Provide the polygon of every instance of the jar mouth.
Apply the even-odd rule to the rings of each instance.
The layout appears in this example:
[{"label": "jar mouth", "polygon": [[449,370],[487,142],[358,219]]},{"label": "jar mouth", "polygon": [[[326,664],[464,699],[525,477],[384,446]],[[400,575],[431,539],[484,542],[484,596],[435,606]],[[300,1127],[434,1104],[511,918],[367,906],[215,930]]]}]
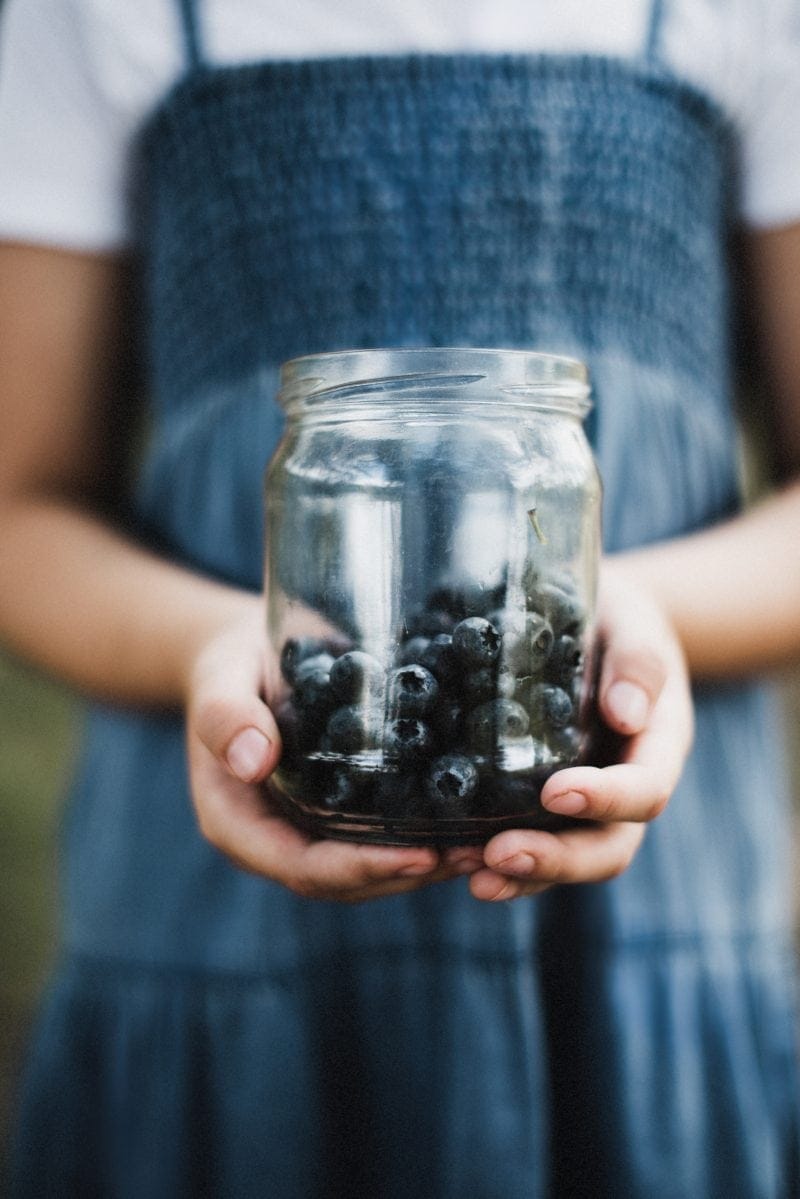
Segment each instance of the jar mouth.
[{"label": "jar mouth", "polygon": [[436,404],[438,399],[458,395],[458,402],[487,403],[487,392],[513,407],[555,410],[583,418],[591,408],[589,374],[586,365],[576,358],[538,351],[450,347],[360,350],[356,349],[303,356],[285,362],[280,369],[280,388],[277,398],[289,417],[331,404],[349,406],[368,397],[371,403],[391,402],[400,395],[414,402],[424,393],[425,402]]}]

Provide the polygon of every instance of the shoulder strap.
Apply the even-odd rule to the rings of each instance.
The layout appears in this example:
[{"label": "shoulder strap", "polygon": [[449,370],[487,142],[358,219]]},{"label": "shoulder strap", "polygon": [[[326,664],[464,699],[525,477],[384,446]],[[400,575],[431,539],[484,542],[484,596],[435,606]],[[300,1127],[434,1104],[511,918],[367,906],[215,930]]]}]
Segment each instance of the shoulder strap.
[{"label": "shoulder strap", "polygon": [[202,65],[204,61],[197,10],[198,0],[178,0],[181,23],[183,30],[186,53],[190,70]]},{"label": "shoulder strap", "polygon": [[664,0],[650,0],[650,9],[645,30],[645,39],[643,49],[643,54],[646,61],[651,63],[660,61],[661,53],[661,37],[666,5]]}]

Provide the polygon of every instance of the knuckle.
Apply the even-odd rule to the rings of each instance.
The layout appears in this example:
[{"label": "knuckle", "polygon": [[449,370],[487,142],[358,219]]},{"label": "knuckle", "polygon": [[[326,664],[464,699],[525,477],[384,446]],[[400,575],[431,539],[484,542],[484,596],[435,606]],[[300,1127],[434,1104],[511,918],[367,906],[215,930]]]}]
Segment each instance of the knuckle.
[{"label": "knuckle", "polygon": [[231,719],[231,711],[229,703],[224,697],[217,695],[211,695],[203,698],[198,704],[195,717],[196,727],[201,738],[208,746],[216,751],[222,744]]},{"label": "knuckle", "polygon": [[291,883],[291,890],[299,897],[305,899],[325,898],[323,891],[314,881],[305,876],[294,877]]},{"label": "knuckle", "polygon": [[602,786],[595,794],[590,805],[592,815],[598,819],[605,821],[609,821],[615,818],[619,806],[617,797],[612,791]]},{"label": "knuckle", "polygon": [[614,669],[619,674],[642,686],[652,697],[660,691],[666,681],[667,673],[666,663],[661,655],[649,645],[627,645],[614,659]]}]

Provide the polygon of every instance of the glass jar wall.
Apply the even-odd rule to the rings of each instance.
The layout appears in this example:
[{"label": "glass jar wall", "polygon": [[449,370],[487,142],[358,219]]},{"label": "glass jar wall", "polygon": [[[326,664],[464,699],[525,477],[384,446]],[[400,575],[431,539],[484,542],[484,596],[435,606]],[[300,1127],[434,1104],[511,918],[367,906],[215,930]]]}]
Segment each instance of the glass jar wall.
[{"label": "glass jar wall", "polygon": [[589,664],[600,539],[600,481],[581,423],[589,407],[587,373],[581,362],[517,350],[434,349],[341,352],[294,360],[282,367],[280,400],[287,414],[287,430],[266,475],[266,595],[270,652],[269,695],[283,738],[282,761],[272,781],[275,797],[291,820],[316,835],[401,844],[481,843],[506,826],[553,827],[564,820],[549,815],[538,802],[542,784],[554,771],[586,758]]}]

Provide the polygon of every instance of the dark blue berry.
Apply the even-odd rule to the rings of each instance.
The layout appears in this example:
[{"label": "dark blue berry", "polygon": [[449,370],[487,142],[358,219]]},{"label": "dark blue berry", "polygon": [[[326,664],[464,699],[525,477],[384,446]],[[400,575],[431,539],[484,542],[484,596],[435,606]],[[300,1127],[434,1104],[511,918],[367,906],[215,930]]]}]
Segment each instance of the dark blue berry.
[{"label": "dark blue berry", "polygon": [[475,705],[486,702],[496,697],[497,691],[497,672],[490,666],[472,670],[461,678],[460,693],[468,705]]},{"label": "dark blue berry", "polygon": [[326,731],[332,750],[344,754],[355,754],[369,748],[374,748],[379,742],[382,729],[382,722],[371,709],[358,705],[350,705],[336,709],[330,717],[327,724]]},{"label": "dark blue berry", "polygon": [[433,738],[429,726],[416,717],[403,717],[392,721],[386,725],[384,735],[384,747],[386,755],[390,758],[396,758],[403,762],[411,762],[430,753],[433,746]]},{"label": "dark blue berry", "polygon": [[280,660],[280,666],[283,676],[291,686],[295,683],[298,668],[307,660],[327,651],[327,643],[320,638],[303,637],[286,640],[282,650]]},{"label": "dark blue berry", "polygon": [[529,720],[527,712],[519,703],[506,699],[497,699],[480,706],[472,711],[468,719],[468,740],[480,753],[491,753],[496,747],[498,742],[506,739],[523,737],[529,731]]},{"label": "dark blue berry", "polygon": [[291,701],[286,701],[280,705],[275,712],[275,716],[281,736],[282,746],[281,762],[284,768],[296,768],[303,750],[311,747],[304,743],[303,728],[299,712]]},{"label": "dark blue berry", "polygon": [[329,677],[334,660],[332,656],[326,652],[322,651],[302,661],[297,667],[295,673],[295,685],[299,684],[305,678],[312,674],[321,670],[325,671]]},{"label": "dark blue berry", "polygon": [[534,725],[564,728],[570,721],[573,714],[573,705],[569,695],[560,687],[546,683],[535,683],[527,691],[527,706]]},{"label": "dark blue berry", "polygon": [[424,651],[417,661],[432,673],[441,687],[448,688],[454,684],[459,674],[459,668],[452,644],[452,637],[447,634],[441,634],[431,639]]},{"label": "dark blue berry", "polygon": [[476,766],[467,756],[452,754],[437,758],[432,764],[425,783],[427,793],[439,809],[462,808],[477,792],[479,776]]},{"label": "dark blue berry", "polygon": [[561,728],[554,728],[547,733],[549,747],[554,757],[563,763],[571,764],[579,759],[581,748],[581,735],[579,730],[571,725]]},{"label": "dark blue berry", "polygon": [[385,676],[383,668],[377,659],[362,651],[354,650],[346,653],[334,661],[330,669],[330,684],[335,695],[343,704],[371,696],[378,696],[382,690]]},{"label": "dark blue berry", "polygon": [[439,689],[438,684],[432,673],[419,664],[411,664],[397,668],[390,674],[388,685],[388,700],[389,710],[401,717],[408,716],[423,716],[432,710],[437,700]]},{"label": "dark blue berry", "polygon": [[459,661],[469,668],[479,668],[489,666],[498,658],[501,646],[501,636],[497,629],[483,617],[469,617],[457,624],[453,631],[452,638],[453,650]]},{"label": "dark blue berry", "polygon": [[329,669],[322,665],[308,668],[303,664],[296,679],[294,697],[296,706],[300,709],[304,719],[326,715],[334,705],[335,699],[331,690]]},{"label": "dark blue berry", "polygon": [[529,607],[547,618],[556,637],[566,634],[575,637],[579,636],[585,625],[585,611],[582,604],[575,594],[553,583],[538,584],[529,597]]},{"label": "dark blue berry", "polygon": [[430,644],[430,638],[422,636],[415,636],[402,644],[398,649],[395,655],[395,660],[398,666],[421,662],[422,658]]},{"label": "dark blue berry", "polygon": [[535,612],[507,612],[493,615],[493,621],[503,634],[502,659],[509,669],[520,676],[532,675],[541,670],[551,651],[554,639],[551,627],[543,616]]},{"label": "dark blue berry", "polygon": [[375,808],[382,816],[400,818],[417,814],[419,809],[422,789],[418,775],[405,770],[401,772],[385,771],[380,775],[375,794]]},{"label": "dark blue berry", "polygon": [[440,700],[432,715],[431,720],[438,742],[443,748],[454,749],[462,744],[465,733],[465,723],[464,710],[457,701]]},{"label": "dark blue berry", "polygon": [[454,623],[454,619],[448,612],[431,608],[427,606],[417,605],[406,614],[403,623],[406,638],[413,638],[419,636],[432,637],[442,633],[448,633],[452,631]]},{"label": "dark blue berry", "polygon": [[339,770],[334,775],[332,785],[326,792],[323,799],[324,806],[332,811],[339,812],[351,810],[356,805],[358,797],[358,789],[355,780],[349,771]]},{"label": "dark blue berry", "polygon": [[580,642],[570,636],[564,635],[556,638],[546,665],[547,676],[553,681],[565,687],[570,687],[574,677],[583,667],[583,654]]}]

